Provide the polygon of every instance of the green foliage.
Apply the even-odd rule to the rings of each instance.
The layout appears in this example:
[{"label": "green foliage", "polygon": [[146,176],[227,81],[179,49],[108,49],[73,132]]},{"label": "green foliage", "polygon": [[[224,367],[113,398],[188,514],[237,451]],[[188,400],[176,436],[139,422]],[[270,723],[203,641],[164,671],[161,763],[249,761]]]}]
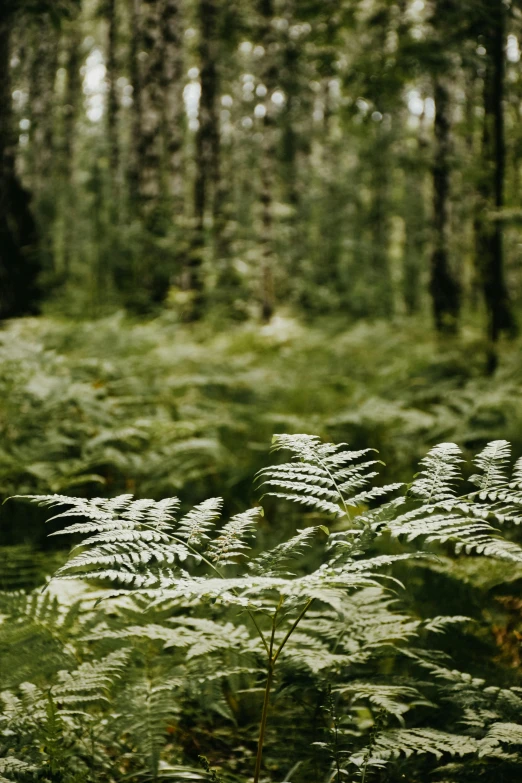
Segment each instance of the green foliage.
[{"label": "green foliage", "polygon": [[[59,495],[32,497],[37,504],[59,509],[55,518],[67,523],[63,531],[81,539],[44,594],[3,593],[0,652],[8,677],[2,697],[5,707],[0,732],[5,780],[16,770],[25,781],[37,768],[44,779],[90,781],[100,777],[235,781],[255,772],[254,779],[331,780],[372,781],[385,769],[389,779],[420,779],[437,771],[447,782],[459,783],[473,768],[485,781],[513,773],[520,765],[522,687],[515,681],[492,684],[476,674],[453,667],[451,658],[431,643],[469,625],[467,615],[424,617],[407,606],[416,561],[453,550],[457,566],[467,551],[519,564],[522,548],[492,527],[493,520],[511,528],[520,520],[518,462],[510,480],[508,443],[490,443],[475,457],[475,491],[459,495],[463,457],[454,444],[439,444],[422,461],[422,469],[405,491],[397,483],[374,491],[376,459],[306,435],[279,435],[274,450],[289,450],[293,460],[262,469],[259,475],[265,492],[314,510],[302,513],[303,528],[270,547],[264,546],[262,531],[268,520],[257,507],[221,522],[222,501],[215,497],[180,515],[178,500],[135,500],[130,496],[90,500]],[[430,548],[412,550],[408,542],[421,540]],[[74,591],[59,598],[60,585],[71,585]],[[35,643],[43,650],[35,659]]]}]

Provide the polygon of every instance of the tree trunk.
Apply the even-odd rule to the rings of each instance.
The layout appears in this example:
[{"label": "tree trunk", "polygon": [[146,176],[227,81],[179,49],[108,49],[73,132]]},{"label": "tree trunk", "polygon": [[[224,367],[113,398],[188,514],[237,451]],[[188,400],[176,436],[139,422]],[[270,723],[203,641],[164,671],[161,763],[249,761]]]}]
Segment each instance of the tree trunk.
[{"label": "tree trunk", "polygon": [[29,134],[30,174],[31,189],[34,196],[34,209],[41,235],[40,251],[43,257],[43,264],[48,269],[55,269],[54,239],[56,215],[56,148],[55,83],[58,63],[59,35],[48,13],[41,13],[32,20],[33,45],[30,69],[29,100],[28,104],[31,126]]},{"label": "tree trunk", "polygon": [[390,164],[389,151],[391,142],[388,130],[378,126],[376,135],[377,151],[371,167],[372,179],[371,187],[372,197],[369,213],[369,226],[371,234],[370,245],[370,267],[369,271],[370,317],[389,318],[393,315],[394,308],[392,279],[391,275],[389,246],[390,238],[390,222],[389,199],[390,184],[389,180]]},{"label": "tree trunk", "polygon": [[184,131],[183,74],[184,70],[183,53],[183,25],[181,0],[164,0],[162,27],[164,40],[163,93],[164,116],[165,156],[168,173],[167,188],[169,195],[175,223],[180,224],[184,209],[184,160],[183,151]]},{"label": "tree trunk", "polygon": [[261,204],[261,227],[260,242],[261,264],[261,319],[267,323],[273,315],[275,305],[274,281],[273,276],[274,259],[273,236],[273,200],[274,174],[273,169],[275,153],[273,107],[270,99],[277,79],[277,72],[272,52],[275,41],[272,26],[274,11],[273,0],[259,0],[259,40],[264,49],[263,62],[261,73],[261,81],[267,89],[263,125],[260,178],[261,182],[260,200]]},{"label": "tree trunk", "polygon": [[118,218],[119,190],[119,145],[118,122],[119,107],[116,83],[117,79],[117,34],[118,26],[116,0],[107,0],[107,15],[108,29],[107,52],[107,131],[109,166],[110,174],[111,200],[110,208],[113,216]]},{"label": "tree trunk", "polygon": [[505,37],[505,9],[502,3],[490,2],[487,7],[487,17],[485,21],[484,38],[487,51],[484,81],[484,119],[482,143],[482,173],[479,186],[480,213],[477,225],[478,264],[480,269],[488,319],[488,338],[490,342],[488,368],[491,373],[497,365],[496,344],[502,331],[514,332],[515,322],[511,309],[505,280],[503,257],[503,230],[500,212],[504,205],[505,157],[504,119],[503,112],[505,65],[504,43]]},{"label": "tree trunk", "polygon": [[207,207],[212,204],[213,193],[219,180],[220,133],[217,109],[218,75],[217,65],[218,43],[216,31],[218,7],[216,0],[200,0],[199,5],[200,41],[199,46],[201,91],[199,109],[199,125],[196,136],[196,177],[194,187],[194,226],[193,239],[186,277],[186,287],[193,295],[190,318],[200,318],[203,301],[203,266],[205,242],[205,215]]},{"label": "tree trunk", "polygon": [[61,175],[63,183],[63,204],[61,209],[63,222],[63,277],[65,281],[69,278],[75,238],[76,189],[73,182],[74,162],[74,143],[76,132],[76,124],[81,96],[81,78],[80,71],[81,59],[80,55],[81,37],[81,31],[77,22],[71,25],[68,37],[66,55],[66,67],[67,77],[63,113],[63,134]]},{"label": "tree trunk", "polygon": [[142,81],[138,59],[141,49],[140,0],[130,0],[131,31],[129,50],[129,69],[131,82],[133,90],[132,95],[132,114],[131,145],[128,175],[129,209],[131,217],[135,219],[139,216],[139,204],[140,184],[142,177],[141,139],[142,119]]},{"label": "tree trunk", "polygon": [[413,156],[409,157],[405,165],[404,198],[404,212],[405,238],[403,264],[403,294],[406,313],[410,316],[419,312],[421,303],[422,277],[425,264],[426,246],[426,219],[425,186],[426,182],[425,149],[427,142],[421,130]]},{"label": "tree trunk", "polygon": [[140,201],[142,213],[147,229],[154,234],[161,234],[163,229],[162,198],[162,172],[163,156],[162,133],[163,105],[163,45],[161,3],[157,0],[141,0],[142,47],[144,54],[141,84],[141,130],[139,147],[141,176],[140,181]]},{"label": "tree trunk", "polygon": [[458,330],[458,321],[460,310],[460,288],[450,267],[449,248],[450,224],[449,210],[450,196],[450,163],[451,141],[450,118],[450,100],[448,87],[443,77],[439,76],[435,80],[434,90],[435,108],[435,149],[433,169],[433,211],[434,245],[431,258],[430,290],[436,329],[442,333],[455,334]]},{"label": "tree trunk", "polygon": [[0,7],[0,225],[0,319],[36,313],[41,295],[37,282],[39,264],[36,227],[29,206],[29,195],[22,187],[16,175],[14,161],[16,140],[13,125],[11,97],[12,93],[10,78],[10,38],[12,19],[11,11],[5,7]]}]

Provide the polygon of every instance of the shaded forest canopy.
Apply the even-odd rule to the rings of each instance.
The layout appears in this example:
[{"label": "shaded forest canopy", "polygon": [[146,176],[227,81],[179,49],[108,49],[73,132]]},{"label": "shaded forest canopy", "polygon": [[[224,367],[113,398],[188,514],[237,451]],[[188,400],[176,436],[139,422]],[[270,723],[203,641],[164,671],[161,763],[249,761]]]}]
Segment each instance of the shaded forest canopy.
[{"label": "shaded forest canopy", "polygon": [[[71,311],[99,312],[121,304],[143,314],[166,302],[186,320],[198,319],[213,306],[239,319],[260,314],[266,320],[284,303],[309,316],[340,311],[350,319],[411,314],[431,308],[438,331],[457,332],[462,312],[477,311],[493,344],[504,330],[513,333],[520,296],[519,34],[522,14],[517,2],[432,0],[403,1],[255,0],[61,0],[60,4],[26,0],[2,5],[0,52],[4,65],[1,139],[3,212],[0,311],[5,316],[32,312],[42,299],[58,300]],[[17,278],[24,265],[25,287]]]}]

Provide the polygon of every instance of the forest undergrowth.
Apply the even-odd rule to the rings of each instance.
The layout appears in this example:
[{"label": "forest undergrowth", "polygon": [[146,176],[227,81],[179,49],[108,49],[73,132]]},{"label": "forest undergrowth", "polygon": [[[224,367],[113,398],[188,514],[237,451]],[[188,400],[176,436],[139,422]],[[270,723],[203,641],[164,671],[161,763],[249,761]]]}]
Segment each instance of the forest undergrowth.
[{"label": "forest undergrowth", "polygon": [[[262,328],[245,323],[221,332],[214,324],[178,325],[167,316],[141,323],[115,315],[93,322],[72,322],[50,317],[9,323],[0,334],[0,471],[2,539],[0,658],[2,700],[0,779],[84,783],[101,780],[345,781],[420,781],[516,780],[522,741],[520,663],[522,558],[516,530],[521,518],[520,461],[510,476],[508,437],[515,458],[521,454],[522,378],[515,343],[502,346],[500,367],[493,379],[484,374],[486,351],[475,331],[440,348],[421,324],[360,323],[342,330],[334,320],[310,325],[285,316]],[[73,523],[73,560],[68,562],[61,530],[63,518],[46,523],[49,503]],[[267,446],[278,431],[277,448],[289,448],[294,459],[268,467]],[[39,495],[37,505],[6,500],[13,495]],[[56,571],[67,578],[40,589]]]},{"label": "forest undergrowth", "polygon": [[[522,459],[512,466],[508,442],[492,441],[467,466],[456,444],[439,443],[423,458],[418,474],[407,484],[376,484],[381,464],[373,449],[351,450],[304,434],[274,436],[272,464],[257,473],[257,493],[277,499],[275,514],[258,504],[222,522],[222,498],[208,498],[182,514],[177,497],[155,501],[124,496],[88,499],[56,494],[27,497],[40,507],[53,509],[54,535],[71,534],[77,544],[46,590],[1,592],[0,653],[3,673],[0,780],[90,783],[100,780],[173,780],[334,782],[347,781],[420,781],[514,780],[520,768],[522,689],[517,667],[501,661],[502,644],[487,662],[487,648],[492,646],[488,587],[512,585],[522,576],[522,550],[515,531],[522,518]],[[428,577],[419,592],[418,568],[446,577],[446,590],[434,590]],[[489,599],[508,611],[514,596],[490,594]],[[426,594],[436,606],[436,613],[427,611]],[[296,518],[303,527],[288,530]],[[301,511],[287,514],[292,503]]]}]

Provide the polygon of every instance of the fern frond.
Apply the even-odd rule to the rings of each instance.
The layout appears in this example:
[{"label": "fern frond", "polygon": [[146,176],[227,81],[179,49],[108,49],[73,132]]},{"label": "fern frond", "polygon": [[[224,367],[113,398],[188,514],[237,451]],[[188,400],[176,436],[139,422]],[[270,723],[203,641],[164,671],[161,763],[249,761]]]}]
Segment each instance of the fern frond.
[{"label": "fern frond", "polygon": [[361,702],[367,702],[379,710],[383,710],[387,713],[399,719],[410,709],[421,704],[425,706],[433,706],[422,697],[420,693],[415,687],[403,685],[389,685],[381,683],[355,681],[335,688],[335,692],[350,697],[350,704],[355,705]]},{"label": "fern frond", "polygon": [[[388,730],[378,734],[374,739],[372,754],[375,758],[387,760],[396,759],[403,755],[407,757],[414,755],[423,755],[430,754],[440,759],[446,754],[452,756],[464,756],[476,754],[480,747],[479,743],[475,738],[432,729],[402,729]],[[360,754],[355,754],[351,759],[355,761]]]},{"label": "fern frond", "polygon": [[211,498],[194,507],[186,516],[182,518],[176,531],[176,535],[185,540],[189,546],[199,546],[202,542],[210,540],[209,534],[213,527],[216,520],[219,519],[223,503],[222,498]]},{"label": "fern frond", "polygon": [[469,480],[479,488],[478,495],[481,500],[488,498],[492,500],[496,500],[496,494],[506,486],[508,481],[506,473],[507,466],[511,455],[511,448],[509,443],[504,440],[499,440],[488,443],[481,453],[474,458],[474,464],[481,470],[481,474],[474,474]]},{"label": "fern frond", "polygon": [[303,555],[305,549],[310,547],[313,539],[319,530],[327,530],[323,527],[313,526],[298,531],[297,534],[287,541],[280,544],[256,558],[249,563],[249,567],[253,573],[258,574],[262,573],[267,574],[271,574],[275,573],[287,562]]},{"label": "fern frond", "polygon": [[244,556],[249,548],[245,540],[254,537],[256,530],[256,523],[263,512],[260,507],[251,509],[236,515],[223,527],[218,537],[212,540],[209,545],[206,553],[211,561],[217,566],[222,566],[235,563],[239,557]]},{"label": "fern frond", "polygon": [[455,497],[456,491],[454,485],[462,479],[459,466],[463,461],[461,455],[461,450],[454,443],[441,443],[434,447],[421,461],[423,468],[414,480],[410,489],[411,494],[422,499],[428,504],[435,504]]},{"label": "fern frond", "polygon": [[12,756],[8,756],[0,759],[0,783],[13,783],[13,781],[2,776],[5,774],[15,775],[17,776],[24,773],[36,773],[38,768],[34,765],[18,759]]},{"label": "fern frond", "polygon": [[375,460],[359,462],[360,458],[365,456],[373,450],[347,451],[344,443],[338,444],[322,443],[318,437],[306,435],[274,435],[272,451],[287,450],[292,452],[294,461],[261,470],[258,475],[262,485],[270,488],[267,494],[312,507],[321,512],[341,516],[348,513],[348,506],[357,506],[366,496],[359,493],[377,473],[372,468],[379,463]]}]

